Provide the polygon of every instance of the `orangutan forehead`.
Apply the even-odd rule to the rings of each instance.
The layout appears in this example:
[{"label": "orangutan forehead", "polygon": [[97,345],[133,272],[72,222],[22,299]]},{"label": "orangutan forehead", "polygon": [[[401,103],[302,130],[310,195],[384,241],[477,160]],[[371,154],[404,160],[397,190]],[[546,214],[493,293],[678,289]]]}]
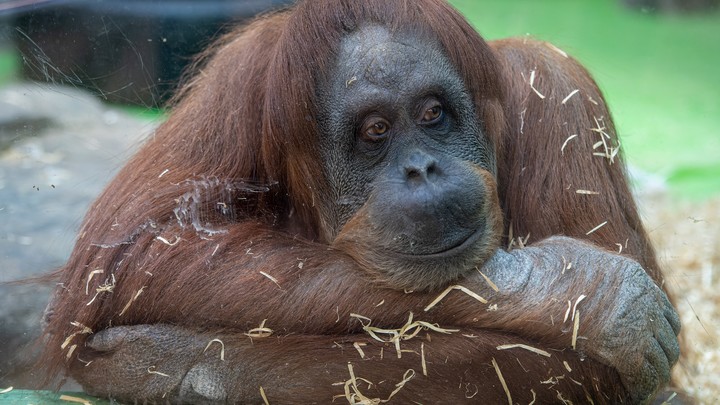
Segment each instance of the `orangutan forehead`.
[{"label": "orangutan forehead", "polygon": [[339,69],[359,79],[364,79],[373,84],[390,87],[402,80],[405,75],[417,70],[424,56],[430,51],[429,47],[419,46],[417,41],[405,40],[400,36],[391,34],[388,29],[380,26],[366,26],[347,36],[342,42],[339,57],[340,64]]}]

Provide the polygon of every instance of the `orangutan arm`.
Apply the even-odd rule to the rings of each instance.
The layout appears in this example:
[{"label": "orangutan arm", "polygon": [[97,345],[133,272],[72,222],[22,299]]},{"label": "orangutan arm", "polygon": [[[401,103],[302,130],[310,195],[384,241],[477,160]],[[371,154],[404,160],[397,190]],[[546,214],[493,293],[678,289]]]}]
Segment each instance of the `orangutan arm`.
[{"label": "orangutan arm", "polygon": [[[137,380],[143,379],[148,399],[173,391],[194,401],[187,385],[221,387],[220,391],[205,394],[212,399],[222,391],[232,399],[247,400],[258,396],[257,386],[288,386],[296,377],[285,379],[288,375],[302,375],[307,384],[338,373],[342,375],[347,361],[358,357],[350,346],[350,354],[334,349],[331,341],[377,343],[360,331],[361,325],[400,329],[406,322],[410,312],[414,312],[414,319],[438,323],[441,328],[459,330],[441,338],[434,331],[427,345],[439,353],[452,353],[458,347],[467,347],[468,353],[457,358],[458,366],[465,361],[484,364],[506,352],[496,350],[502,344],[519,343],[544,350],[550,358],[519,348],[511,349],[512,355],[526,368],[542,365],[561,372],[565,360],[572,367],[615,368],[632,399],[648,398],[661,383],[668,380],[670,368],[677,358],[678,318],[664,294],[635,262],[568,238],[554,237],[533,247],[506,252],[500,251],[481,269],[487,280],[479,272],[458,283],[488,301],[483,303],[461,291],[453,291],[429,309],[438,294],[405,293],[370,286],[341,265],[335,266],[333,278],[313,267],[298,268],[292,284],[287,278],[275,278],[284,291],[274,295],[258,288],[233,298],[246,308],[234,318],[240,323],[246,313],[267,314],[264,325],[282,337],[253,341],[240,333],[211,328],[199,334],[192,326],[196,319],[172,321],[191,329],[154,325],[144,325],[109,329],[94,336],[89,343],[91,350],[81,354],[84,360],[95,359],[88,368],[77,362],[73,373],[91,393],[122,396],[124,391],[136,392]],[[238,354],[224,362],[201,354],[206,344],[217,337],[229,352]],[[385,359],[362,360],[370,376],[377,376],[395,356],[393,346],[386,346]],[[154,364],[163,364],[165,374],[174,375],[175,380],[159,379],[144,370]],[[332,385],[312,384],[312,393],[338,393]],[[467,367],[478,381],[486,381],[487,368]],[[514,381],[540,385],[540,380],[519,373]],[[486,391],[497,385],[494,380],[480,387]],[[287,367],[307,369],[307,373],[286,371]],[[333,330],[334,336],[321,337],[322,330]],[[129,378],[114,378],[112,373],[126,373]],[[229,319],[228,314],[217,313],[214,319]],[[215,302],[232,299],[215,294]],[[313,315],[300,320],[293,313]],[[343,296],[368,298],[344,301]],[[259,316],[252,324],[258,327],[262,321]],[[168,305],[161,296],[155,296],[164,305]],[[353,317],[351,313],[361,315],[364,320]],[[463,335],[477,336],[476,341]],[[370,363],[381,362],[375,369]],[[569,394],[575,388],[567,385]]]}]

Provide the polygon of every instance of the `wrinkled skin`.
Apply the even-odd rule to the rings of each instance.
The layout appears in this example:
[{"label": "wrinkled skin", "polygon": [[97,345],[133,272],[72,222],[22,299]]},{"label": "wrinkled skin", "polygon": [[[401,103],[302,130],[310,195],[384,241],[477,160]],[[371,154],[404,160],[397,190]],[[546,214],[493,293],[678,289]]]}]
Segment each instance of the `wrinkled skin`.
[{"label": "wrinkled skin", "polygon": [[436,47],[425,46],[413,38],[393,37],[383,27],[369,26],[343,40],[338,64],[327,86],[320,89],[321,113],[319,118],[324,166],[331,193],[322,200],[327,202],[328,223],[337,224],[335,234],[329,236],[335,246],[351,255],[368,269],[379,269],[379,279],[393,287],[414,290],[438,288],[465,275],[484,262],[498,244],[502,223],[495,182],[496,168],[493,149],[480,129],[472,103],[461,81],[447,60]]},{"label": "wrinkled skin", "polygon": [[[366,349],[384,347],[364,334],[358,321],[341,334],[324,332],[337,329],[340,313],[356,311],[372,319],[387,319],[380,327],[399,328],[410,311],[426,320],[461,331],[447,336],[432,332],[423,344],[438,351],[431,368],[434,378],[418,375],[392,399],[398,403],[420,401],[477,402],[460,390],[441,394],[428,387],[464,375],[470,380],[487,382],[483,399],[490,403],[504,400],[504,392],[497,389],[495,369],[486,365],[497,358],[502,367],[521,361],[483,340],[503,335],[552,353],[549,359],[520,363],[532,375],[561,370],[565,361],[579,373],[582,389],[567,380],[558,384],[573,398],[584,398],[593,388],[593,373],[582,374],[588,358],[616,371],[629,400],[645,404],[669,378],[671,368],[678,358],[679,319],[666,296],[636,262],[569,238],[554,237],[527,248],[506,252],[498,248],[502,222],[495,186],[496,161],[463,83],[437,47],[415,38],[391,37],[384,28],[369,26],[344,39],[332,78],[318,90],[323,170],[330,186],[321,200],[330,248],[327,255],[336,259],[331,267],[339,284],[328,285],[319,269],[304,269],[283,285],[284,295],[278,298],[251,290],[232,298],[267,310],[275,323],[286,327],[282,336],[255,340],[227,328],[212,330],[165,324],[118,326],[91,335],[81,357],[90,364],[72,368],[71,373],[90,393],[131,401],[170,401],[174,403],[260,402],[260,386],[273,403],[328,403],[333,397],[324,393],[342,394],[342,386],[332,388],[347,375],[347,362],[355,362],[358,375],[383,375],[418,367],[417,357],[360,359],[355,349],[337,349],[340,345],[359,341],[368,345]],[[313,318],[313,307],[331,303],[311,301],[302,286],[313,286],[313,299],[322,300],[335,296],[340,285],[351,298],[377,294],[397,304],[378,309],[374,302],[337,302],[338,318],[293,329],[295,313]],[[442,288],[455,281],[489,300],[486,306],[466,296],[453,296],[434,309],[423,311]],[[579,330],[573,347],[573,320],[564,318],[569,303],[576,304]],[[295,303],[289,313],[277,313],[278,299]],[[557,399],[554,392],[535,390],[541,403]],[[272,251],[278,245],[254,243],[254,252]],[[402,343],[407,350],[421,351],[419,339]],[[304,244],[279,233],[275,237],[294,247]],[[530,388],[514,395],[515,400],[529,399]],[[497,293],[477,271],[476,267],[499,287]],[[383,399],[389,395],[385,387],[376,387]],[[307,362],[314,357],[336,361]],[[402,289],[417,291],[403,296]],[[490,310],[494,303],[502,310]]]}]

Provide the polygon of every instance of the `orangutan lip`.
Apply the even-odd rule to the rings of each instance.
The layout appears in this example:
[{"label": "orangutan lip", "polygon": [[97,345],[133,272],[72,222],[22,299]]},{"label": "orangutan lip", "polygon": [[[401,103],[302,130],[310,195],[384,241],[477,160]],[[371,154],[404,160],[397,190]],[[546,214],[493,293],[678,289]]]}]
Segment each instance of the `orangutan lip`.
[{"label": "orangutan lip", "polygon": [[444,258],[456,256],[462,253],[475,243],[485,234],[484,223],[481,223],[474,232],[465,239],[457,244],[447,249],[432,253],[424,254],[408,254],[404,253],[401,255],[411,258]]}]

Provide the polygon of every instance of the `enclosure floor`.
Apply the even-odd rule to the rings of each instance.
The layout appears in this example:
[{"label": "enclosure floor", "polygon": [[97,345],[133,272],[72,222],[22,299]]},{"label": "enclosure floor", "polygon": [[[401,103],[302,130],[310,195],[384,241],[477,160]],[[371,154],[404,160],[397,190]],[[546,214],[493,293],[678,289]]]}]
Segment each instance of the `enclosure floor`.
[{"label": "enclosure floor", "polygon": [[681,336],[685,345],[685,350],[673,375],[677,385],[696,398],[699,404],[720,404],[720,197],[703,202],[685,203],[674,202],[666,197],[655,197],[640,201],[644,207],[647,227],[658,249],[658,253],[665,268],[666,282],[673,293],[683,322]]}]

